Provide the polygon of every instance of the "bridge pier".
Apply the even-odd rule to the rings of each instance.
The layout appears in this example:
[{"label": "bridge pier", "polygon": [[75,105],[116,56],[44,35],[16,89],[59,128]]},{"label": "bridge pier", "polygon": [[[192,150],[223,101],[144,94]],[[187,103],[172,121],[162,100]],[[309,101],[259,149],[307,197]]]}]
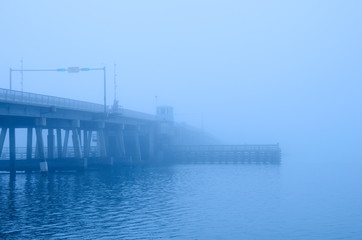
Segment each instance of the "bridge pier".
[{"label": "bridge pier", "polygon": [[2,155],[2,153],[5,141],[7,130],[7,128],[6,127],[2,127],[0,137],[0,158]]},{"label": "bridge pier", "polygon": [[130,155],[131,163],[140,163],[142,160],[141,150],[139,136],[139,129],[137,128],[129,131],[128,130],[129,138],[129,151]]},{"label": "bridge pier", "polygon": [[140,143],[140,139],[138,131],[136,133],[135,131],[133,138],[134,138],[135,152],[136,161],[139,162],[143,161],[142,160],[141,147]]},{"label": "bridge pier", "polygon": [[92,131],[90,129],[89,131],[85,129],[83,131],[83,143],[84,153],[84,157],[87,158],[89,157],[90,148],[91,140]]},{"label": "bridge pier", "polygon": [[100,156],[104,158],[107,157],[107,153],[105,137],[104,129],[103,128],[99,128],[101,129],[98,129],[97,136],[97,146]]},{"label": "bridge pier", "polygon": [[51,128],[48,129],[47,143],[48,153],[48,157],[49,159],[53,159],[54,157],[54,130]]},{"label": "bridge pier", "polygon": [[154,130],[152,129],[150,129],[148,133],[148,151],[149,159],[152,160],[154,159],[155,151],[155,139]]},{"label": "bridge pier", "polygon": [[92,137],[92,130],[89,130],[83,129],[83,140],[84,162],[84,168],[87,168],[88,166],[88,159],[90,156],[91,143]]},{"label": "bridge pier", "polygon": [[80,159],[82,158],[81,150],[80,137],[79,132],[77,128],[73,128],[72,131],[72,137],[74,150],[75,158]]},{"label": "bridge pier", "polygon": [[33,129],[32,127],[28,127],[27,130],[27,151],[26,158],[27,160],[31,160],[32,158],[32,147],[33,133]]},{"label": "bridge pier", "polygon": [[63,146],[62,157],[66,158],[67,154],[68,143],[69,139],[69,129],[66,129],[65,132],[64,142]]},{"label": "bridge pier", "polygon": [[59,128],[56,129],[57,143],[57,151],[58,159],[61,159],[62,157],[62,140],[61,129]]},{"label": "bridge pier", "polygon": [[14,127],[10,127],[9,130],[9,138],[10,156],[10,170],[11,172],[15,172],[15,163],[16,157],[15,148],[16,150],[15,141],[15,129]]},{"label": "bridge pier", "polygon": [[107,138],[106,136],[107,142],[106,140],[107,151],[108,157],[112,157],[117,161],[115,162],[122,163],[126,159],[125,155],[126,151],[124,144],[124,141],[123,126],[118,126],[120,127],[113,127],[109,129],[107,129]]},{"label": "bridge pier", "polygon": [[119,152],[119,157],[123,159],[125,158],[126,154],[126,150],[124,140],[123,126],[122,129],[119,129],[117,135],[116,133],[117,144]]},{"label": "bridge pier", "polygon": [[34,128],[36,129],[37,147],[37,151],[39,156],[38,156],[40,160],[40,171],[43,172],[48,172],[48,166],[47,162],[45,158],[44,150],[44,146],[42,133],[42,129],[43,128],[39,127]]}]

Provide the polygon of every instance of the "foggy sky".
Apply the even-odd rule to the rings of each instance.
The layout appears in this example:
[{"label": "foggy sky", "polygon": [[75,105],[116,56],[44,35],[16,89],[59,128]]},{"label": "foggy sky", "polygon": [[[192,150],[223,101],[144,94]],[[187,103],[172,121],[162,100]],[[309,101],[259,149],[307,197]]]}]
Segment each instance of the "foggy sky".
[{"label": "foggy sky", "polygon": [[[285,154],[295,154],[311,150],[316,154],[338,154],[343,158],[344,154],[358,158],[362,142],[362,81],[362,1],[315,1],[311,0],[299,1],[233,1],[229,0],[135,1],[84,1],[35,1],[0,0],[0,88],[9,88],[9,67],[20,68],[20,58],[24,60],[24,68],[54,68],[74,66],[87,67],[107,67],[108,104],[113,101],[113,64],[117,64],[118,95],[120,103],[124,107],[154,114],[156,95],[159,105],[170,105],[174,107],[176,121],[184,121],[198,127],[202,127],[227,143],[280,143]],[[53,95],[100,103],[103,101],[103,77],[101,71],[75,74],[61,73],[24,73],[24,91]],[[13,78],[14,89],[20,90],[20,73],[14,73]]]}]

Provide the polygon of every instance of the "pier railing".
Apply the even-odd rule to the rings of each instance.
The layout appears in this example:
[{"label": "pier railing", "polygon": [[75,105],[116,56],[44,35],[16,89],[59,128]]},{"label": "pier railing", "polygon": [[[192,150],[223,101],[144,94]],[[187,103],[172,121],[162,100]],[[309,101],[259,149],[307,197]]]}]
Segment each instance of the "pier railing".
[{"label": "pier railing", "polygon": [[194,151],[218,151],[216,152],[223,151],[279,151],[280,149],[279,145],[277,144],[252,145],[246,144],[244,145],[180,145],[174,146],[172,147],[172,151],[189,151],[187,152]]},{"label": "pier railing", "polygon": [[[15,155],[17,160],[23,160],[27,158],[27,148],[25,147],[17,147],[15,150]],[[100,151],[97,147],[93,146],[91,146],[89,153],[89,157],[99,157],[100,155]],[[3,148],[2,155],[1,153],[0,160],[9,160],[10,158],[10,153],[9,148]],[[74,158],[75,156],[75,151],[73,147],[69,147],[68,146],[67,151],[65,156],[62,157],[66,158]],[[56,146],[53,150],[53,158],[58,158],[58,152]],[[36,158],[37,152],[36,154],[36,149],[34,146],[32,149],[32,158]],[[45,158],[48,158],[48,149],[46,146],[44,149]],[[82,147],[81,151],[82,155],[84,154],[84,150]]]},{"label": "pier railing", "polygon": [[280,148],[278,144],[271,144],[269,145],[189,145],[185,146],[185,145],[174,146],[170,149],[170,153],[169,157],[176,162],[213,162],[211,163],[220,162],[243,162],[266,163],[279,164],[281,160],[281,152]]}]

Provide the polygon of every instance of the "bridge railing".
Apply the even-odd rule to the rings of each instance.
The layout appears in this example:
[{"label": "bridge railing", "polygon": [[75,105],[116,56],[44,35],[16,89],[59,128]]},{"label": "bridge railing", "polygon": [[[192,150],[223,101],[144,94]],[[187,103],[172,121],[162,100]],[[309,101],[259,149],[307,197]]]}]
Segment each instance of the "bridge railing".
[{"label": "bridge railing", "polygon": [[[27,148],[25,147],[17,147],[15,150],[15,156],[16,160],[23,160],[27,158]],[[91,146],[89,153],[89,157],[99,157],[100,153],[99,148],[98,150],[96,146]],[[9,160],[10,158],[10,153],[9,148],[3,148],[2,155],[1,153],[0,160]],[[62,157],[66,158],[74,158],[75,156],[75,151],[73,147],[69,147],[68,146],[67,151],[65,156]],[[36,158],[37,156],[36,149],[34,146],[32,149],[32,158]],[[53,150],[54,158],[58,158],[58,154],[56,146]],[[45,158],[48,158],[48,148],[46,147],[45,146],[44,151]],[[82,147],[81,152],[83,156],[84,154],[84,150]]]},{"label": "bridge railing", "polygon": [[[68,109],[92,112],[104,112],[104,105],[82,101],[64,98],[32,93],[18,91],[5,89],[0,88],[0,101],[12,103],[17,103],[21,104],[42,106],[63,108]],[[149,114],[118,107],[118,108],[107,109],[111,113],[118,114],[125,117],[154,121],[157,118],[153,115]]]},{"label": "bridge railing", "polygon": [[149,114],[141,112],[131,110],[120,107],[119,107],[116,109],[112,108],[112,113],[116,114],[120,114],[121,116],[125,116],[131,118],[141,119],[153,121],[156,120],[156,116],[154,115]]},{"label": "bridge railing", "polygon": [[100,112],[104,111],[104,106],[100,104],[91,103],[83,101],[75,100],[64,98],[44,95],[18,91],[5,89],[0,88],[0,101],[25,104],[29,105],[52,106],[70,109],[87,111],[96,112]]}]

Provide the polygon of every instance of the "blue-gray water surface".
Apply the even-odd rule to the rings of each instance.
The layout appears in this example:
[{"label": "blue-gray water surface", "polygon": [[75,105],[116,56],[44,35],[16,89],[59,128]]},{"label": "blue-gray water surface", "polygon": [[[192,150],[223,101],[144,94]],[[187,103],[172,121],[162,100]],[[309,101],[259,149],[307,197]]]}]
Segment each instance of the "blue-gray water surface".
[{"label": "blue-gray water surface", "polygon": [[125,167],[111,170],[59,173],[50,173],[46,176],[36,173],[29,174],[21,173],[15,176],[5,173],[0,174],[0,238],[11,239],[319,239],[362,239],[362,175],[359,167],[354,164],[341,164],[337,162],[318,164],[291,161],[278,165],[212,164],[191,164],[168,166]]}]

